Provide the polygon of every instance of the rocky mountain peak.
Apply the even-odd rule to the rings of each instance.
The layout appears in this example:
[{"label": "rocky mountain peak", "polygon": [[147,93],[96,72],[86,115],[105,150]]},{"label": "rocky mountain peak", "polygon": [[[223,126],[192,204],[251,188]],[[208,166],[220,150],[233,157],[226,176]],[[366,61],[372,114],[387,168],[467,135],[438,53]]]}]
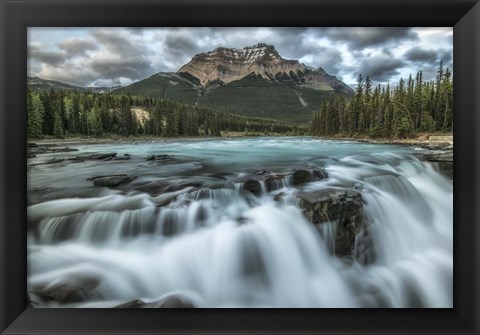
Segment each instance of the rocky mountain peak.
[{"label": "rocky mountain peak", "polygon": [[198,79],[201,85],[205,86],[210,82],[219,82],[227,83],[241,79],[251,74],[266,78],[270,78],[280,73],[290,74],[290,72],[297,74],[304,71],[305,67],[296,60],[289,60],[282,58],[272,44],[259,43],[252,46],[248,46],[241,49],[220,47],[208,52],[198,54],[193,57],[191,61],[180,68],[178,73],[186,73]]}]

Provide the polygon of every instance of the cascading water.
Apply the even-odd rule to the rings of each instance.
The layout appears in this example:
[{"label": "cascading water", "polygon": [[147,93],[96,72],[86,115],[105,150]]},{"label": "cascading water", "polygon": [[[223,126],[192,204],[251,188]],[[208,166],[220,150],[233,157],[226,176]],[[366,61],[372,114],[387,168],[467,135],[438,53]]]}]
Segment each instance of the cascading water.
[{"label": "cascading water", "polygon": [[[134,188],[103,189],[93,196],[44,198],[29,206],[29,268],[28,287],[35,307],[113,307],[138,298],[148,304],[169,296],[180,297],[199,307],[453,307],[453,191],[451,182],[436,171],[434,167],[411,156],[407,148],[308,139],[309,138],[193,142],[145,146],[141,154],[150,154],[152,150],[170,154],[183,154],[181,165],[185,167],[185,159],[191,160],[189,173],[181,169],[172,176],[173,162],[162,172],[153,171],[144,161],[98,164],[99,173],[122,166],[129,171],[142,171],[146,177],[138,183],[159,179],[189,178],[203,175],[207,181],[201,187],[187,186],[172,191],[149,194]],[[365,226],[355,237],[352,256],[335,255],[335,237],[342,228],[337,218],[332,217],[318,225],[309,223],[298,204],[297,195],[327,188],[346,188],[361,193]],[[29,171],[31,189],[39,188],[38,180],[56,187],[54,174],[68,173],[66,166],[56,169],[39,166]],[[324,168],[329,178],[296,185],[290,173],[299,167]],[[253,195],[241,185],[250,178],[260,181],[260,194]],[[259,156],[247,156],[253,141]],[[79,175],[77,187],[84,187],[85,175]],[[267,188],[265,181],[270,174],[276,176]],[[235,156],[220,157],[230,148]],[[213,177],[222,181],[213,186],[209,184]],[[248,168],[239,162],[250,160]]]}]

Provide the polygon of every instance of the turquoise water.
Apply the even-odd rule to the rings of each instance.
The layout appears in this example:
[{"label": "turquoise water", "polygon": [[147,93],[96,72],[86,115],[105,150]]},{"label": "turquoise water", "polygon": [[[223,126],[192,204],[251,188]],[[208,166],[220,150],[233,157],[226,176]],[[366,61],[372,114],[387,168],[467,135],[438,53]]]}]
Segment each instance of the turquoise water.
[{"label": "turquoise water", "polygon": [[[133,144],[78,145],[79,152],[49,154],[31,161],[36,162],[53,158],[67,158],[94,152],[116,152],[118,157],[128,154],[133,156],[128,160],[70,162],[28,166],[29,202],[28,287],[31,294],[40,288],[95,282],[94,290],[78,301],[68,302],[43,301],[37,296],[31,295],[36,307],[113,307],[137,298],[151,303],[172,296],[181,297],[198,307],[424,307],[449,308],[453,306],[453,186],[431,163],[419,161],[413,154],[419,151],[411,147],[315,139],[306,137],[180,140]],[[326,188],[353,189],[361,193],[366,226],[355,238],[355,249],[350,257],[338,257],[331,246],[340,228],[337,220],[327,221],[318,229],[306,220],[296,199],[298,193],[322,190]],[[133,174],[138,178],[114,188],[94,187],[89,177],[112,174]],[[293,186],[289,176],[298,168],[326,171],[329,178]],[[251,178],[260,180],[263,186],[258,195],[242,193],[242,183]],[[276,190],[266,190],[265,177],[273,174],[283,176]],[[155,161],[145,160],[149,155],[164,155]],[[357,250],[362,245],[373,257]]]}]

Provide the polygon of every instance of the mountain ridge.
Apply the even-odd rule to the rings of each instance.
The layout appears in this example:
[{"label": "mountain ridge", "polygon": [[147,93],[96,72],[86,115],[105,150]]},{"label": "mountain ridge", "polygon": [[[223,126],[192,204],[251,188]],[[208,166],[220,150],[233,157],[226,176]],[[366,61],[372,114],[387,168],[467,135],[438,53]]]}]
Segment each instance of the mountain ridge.
[{"label": "mountain ridge", "polygon": [[121,88],[121,86],[106,87],[86,87],[78,86],[63,82],[55,80],[51,80],[42,78],[35,76],[27,76],[27,86],[36,91],[43,91],[52,89],[55,90],[71,90],[80,92],[91,91],[97,93],[107,93],[117,89]]},{"label": "mountain ridge", "polygon": [[297,60],[283,59],[273,45],[261,43],[252,46],[248,46],[241,49],[220,47],[208,52],[201,53],[194,55],[191,61],[182,66],[177,72],[179,74],[188,74],[198,79],[200,84],[204,87],[208,86],[210,82],[219,82],[225,84],[242,79],[251,74],[254,74],[264,79],[273,81],[280,80],[291,80],[299,85],[307,87],[326,91],[330,90],[340,93],[349,95],[353,94],[353,89],[334,76],[330,75],[321,67],[317,68],[309,67]]}]

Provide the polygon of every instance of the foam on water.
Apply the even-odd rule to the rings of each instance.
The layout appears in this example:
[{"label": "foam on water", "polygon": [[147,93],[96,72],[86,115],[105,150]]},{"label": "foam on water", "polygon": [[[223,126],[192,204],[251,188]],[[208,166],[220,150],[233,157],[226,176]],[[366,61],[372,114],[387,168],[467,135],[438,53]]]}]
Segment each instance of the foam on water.
[{"label": "foam on water", "polygon": [[[147,302],[172,294],[186,296],[199,307],[453,307],[453,185],[427,163],[421,162],[401,150],[380,146],[375,148],[361,144],[326,142],[304,139],[289,139],[191,142],[169,144],[163,152],[187,155],[195,150],[192,160],[211,156],[210,164],[222,164],[231,158],[217,157],[213,153],[244,150],[252,145],[272,152],[264,157],[266,162],[279,161],[283,164],[304,162],[299,157],[328,155],[333,147],[345,149],[323,165],[330,178],[303,186],[306,191],[338,186],[355,188],[361,192],[368,229],[357,237],[353,259],[342,259],[334,255],[337,222],[326,222],[318,229],[305,219],[295,200],[296,190],[288,177],[281,178],[270,193],[264,188],[258,197],[245,196],[240,187],[210,189],[188,187],[169,194],[123,193],[113,191],[96,198],[72,198],[51,200],[28,207],[29,220],[32,224],[29,234],[29,288],[46,286],[61,282],[95,280],[100,283],[86,301],[62,305],[50,303],[42,306],[77,307],[112,307],[133,299],[142,299]],[[30,177],[52,178],[49,172],[39,166]],[[281,192],[285,194],[280,202],[272,199]],[[238,167],[231,175],[239,176],[243,167]],[[296,146],[299,153],[292,155],[291,145]]]}]

